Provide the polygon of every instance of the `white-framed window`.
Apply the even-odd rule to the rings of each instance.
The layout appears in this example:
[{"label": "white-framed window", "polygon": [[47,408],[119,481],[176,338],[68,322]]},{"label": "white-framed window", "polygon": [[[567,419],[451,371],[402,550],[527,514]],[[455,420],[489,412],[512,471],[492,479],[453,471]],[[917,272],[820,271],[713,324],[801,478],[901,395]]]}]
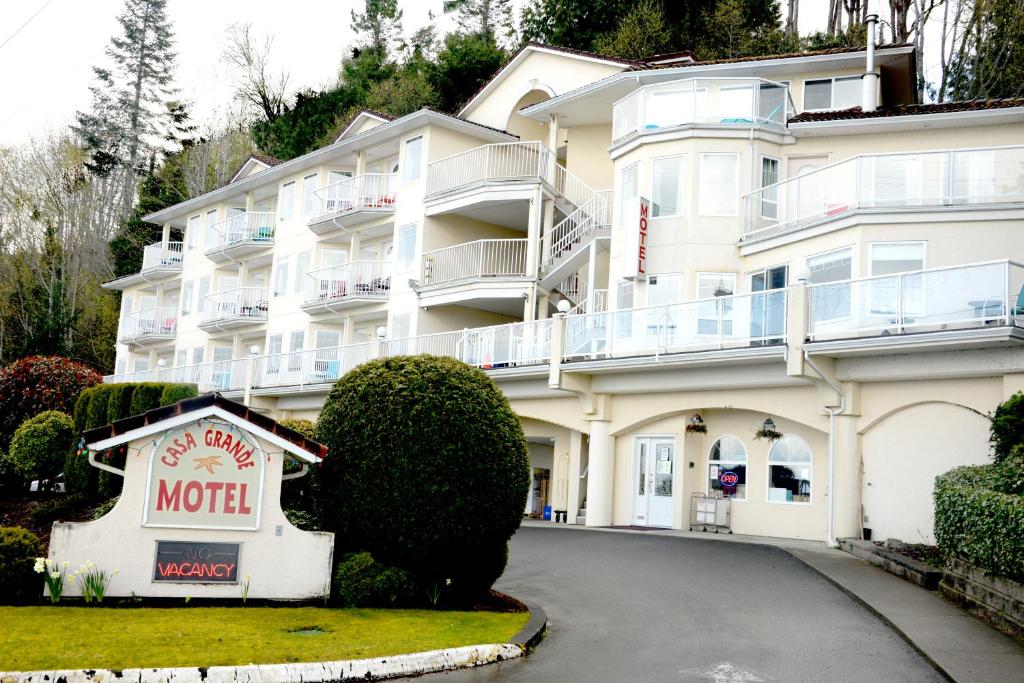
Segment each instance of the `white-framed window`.
[{"label": "white-framed window", "polygon": [[180,368],[186,366],[187,362],[188,354],[188,349],[177,349],[175,355],[175,367]]},{"label": "white-framed window", "polygon": [[789,81],[779,81],[775,83],[761,83],[758,89],[758,122],[772,122],[781,124],[786,121],[790,112],[789,99],[787,95],[790,85]]},{"label": "white-framed window", "polygon": [[697,298],[700,302],[698,308],[697,332],[701,335],[718,336],[730,336],[733,331],[732,309],[733,305],[732,299],[728,298],[717,302],[716,298],[732,296],[736,292],[737,273],[728,273],[697,272]]},{"label": "white-framed window", "polygon": [[279,373],[281,368],[281,360],[283,337],[280,333],[268,336],[267,353],[268,351],[267,366],[267,375],[274,375]]},{"label": "white-framed window", "polygon": [[[206,212],[205,217],[205,224],[208,226],[212,226],[218,223],[218,209],[211,209]],[[214,235],[217,233],[211,228],[213,227],[208,227],[207,230]]]},{"label": "white-framed window", "polygon": [[182,318],[190,315],[192,308],[193,282],[190,280],[184,282],[182,286],[180,308]]},{"label": "white-framed window", "polygon": [[679,302],[680,297],[679,293],[682,276],[678,273],[663,273],[649,276],[647,282],[647,306],[651,307],[672,305]]},{"label": "white-framed window", "polygon": [[120,375],[125,374],[127,367],[127,363],[126,359],[118,359],[115,364],[115,374]]},{"label": "white-framed window", "polygon": [[622,199],[619,206],[619,222],[620,226],[625,226],[629,219],[627,213],[632,210],[632,200],[639,198],[639,164],[635,163],[623,169],[620,173],[620,191],[619,195]]},{"label": "white-framed window", "polygon": [[400,227],[398,230],[398,241],[396,261],[396,268],[399,272],[411,270],[415,263],[417,232],[417,225],[413,224]]},{"label": "white-framed window", "polygon": [[652,217],[664,217],[677,216],[682,213],[683,179],[685,156],[675,156],[656,158],[652,160],[652,205],[651,209]]},{"label": "white-framed window", "polygon": [[302,369],[302,353],[304,345],[304,330],[291,331],[290,337],[289,348],[288,365],[287,370],[290,372],[296,372]]},{"label": "white-framed window", "polygon": [[296,265],[294,281],[294,292],[301,295],[304,291],[305,284],[308,280],[307,276],[311,269],[312,255],[312,251],[306,251],[297,255],[296,260]]},{"label": "white-framed window", "polygon": [[302,190],[301,211],[302,215],[308,215],[314,212],[316,202],[314,192],[317,188],[318,174],[314,173],[303,177],[302,186]]},{"label": "white-framed window", "polygon": [[210,293],[210,288],[211,282],[209,277],[205,277],[198,280],[197,291],[197,295],[198,303],[197,308],[200,314],[205,314],[209,309],[209,302],[207,298]]},{"label": "white-framed window", "polygon": [[149,358],[138,358],[133,361],[133,372],[144,372],[149,370]]},{"label": "white-framed window", "polygon": [[869,243],[870,276],[897,274],[925,269],[925,261],[926,243],[922,241],[914,241],[912,242],[877,242]]},{"label": "white-framed window", "polygon": [[391,338],[396,339],[402,339],[410,336],[411,322],[411,315],[406,313],[392,316],[391,321]]},{"label": "white-framed window", "polygon": [[[808,284],[826,284],[826,286],[814,288],[811,298],[812,318],[815,323],[819,323],[844,319],[850,317],[850,286],[848,282],[852,277],[852,246],[838,249],[811,256],[805,260],[809,273]],[[836,283],[830,285],[825,283]]]},{"label": "white-framed window", "polygon": [[[217,215],[216,210],[205,214],[205,224],[203,245],[206,250],[210,249],[225,242],[220,233],[214,226],[217,222]],[[226,228],[228,224],[224,224],[221,228]]]},{"label": "white-framed window", "polygon": [[787,435],[773,442],[768,457],[768,481],[767,502],[772,503],[803,504],[808,506],[811,502],[812,472],[813,458],[811,450],[804,440],[796,436]]},{"label": "white-framed window", "polygon": [[280,220],[287,220],[293,215],[296,185],[295,180],[282,184],[279,190],[278,205],[278,216]]},{"label": "white-framed window", "polygon": [[780,163],[779,159],[766,156],[761,156],[761,173],[760,214],[763,219],[778,220],[779,214],[778,193],[779,189],[777,185],[780,175]]},{"label": "white-framed window", "polygon": [[192,354],[192,365],[200,365],[204,362],[205,352],[205,348],[201,346],[193,347]]},{"label": "white-framed window", "polygon": [[423,137],[418,136],[406,141],[402,173],[404,182],[412,182],[418,180],[421,174]]},{"label": "white-framed window", "polygon": [[201,216],[197,215],[189,218],[188,221],[186,231],[186,239],[187,247],[190,249],[194,248],[198,242],[198,238],[201,224]]},{"label": "white-framed window", "polygon": [[317,330],[315,339],[316,349],[334,348],[340,345],[340,332],[336,330]]},{"label": "white-framed window", "polygon": [[746,500],[746,474],[748,457],[746,448],[740,439],[731,435],[723,435],[713,445],[709,453],[708,464],[708,494],[719,494],[724,498],[740,501]]},{"label": "white-framed window", "polygon": [[703,216],[736,216],[738,212],[739,188],[739,154],[701,153],[700,158],[700,182],[699,213]]},{"label": "white-framed window", "polygon": [[275,262],[273,296],[282,296],[288,293],[289,273],[289,257],[278,258]]},{"label": "white-framed window", "polygon": [[836,78],[816,79],[805,81],[804,88],[803,111],[835,110],[846,109],[857,106],[861,103],[862,92],[861,77],[857,76]]}]

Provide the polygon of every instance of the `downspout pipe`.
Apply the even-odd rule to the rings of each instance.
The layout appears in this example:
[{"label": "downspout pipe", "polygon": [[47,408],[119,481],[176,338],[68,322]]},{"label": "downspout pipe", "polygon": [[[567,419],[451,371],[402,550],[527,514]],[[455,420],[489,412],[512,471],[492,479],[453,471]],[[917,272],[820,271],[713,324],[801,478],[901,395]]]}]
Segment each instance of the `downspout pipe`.
[{"label": "downspout pipe", "polygon": [[802,355],[805,361],[828,386],[834,390],[839,397],[839,407],[831,406],[824,407],[829,415],[828,454],[828,497],[826,542],[829,547],[839,547],[834,534],[835,496],[835,416],[844,411],[846,398],[841,388],[824,373],[814,362],[805,348]]}]

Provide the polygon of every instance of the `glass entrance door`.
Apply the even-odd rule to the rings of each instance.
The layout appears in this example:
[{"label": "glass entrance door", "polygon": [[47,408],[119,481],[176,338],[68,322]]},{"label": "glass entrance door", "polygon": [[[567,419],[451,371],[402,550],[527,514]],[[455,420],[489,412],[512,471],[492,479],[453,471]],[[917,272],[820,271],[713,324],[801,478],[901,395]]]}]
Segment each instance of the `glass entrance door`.
[{"label": "glass entrance door", "polygon": [[633,496],[632,524],[638,526],[671,527],[673,522],[674,504],[675,439],[671,437],[635,437]]}]

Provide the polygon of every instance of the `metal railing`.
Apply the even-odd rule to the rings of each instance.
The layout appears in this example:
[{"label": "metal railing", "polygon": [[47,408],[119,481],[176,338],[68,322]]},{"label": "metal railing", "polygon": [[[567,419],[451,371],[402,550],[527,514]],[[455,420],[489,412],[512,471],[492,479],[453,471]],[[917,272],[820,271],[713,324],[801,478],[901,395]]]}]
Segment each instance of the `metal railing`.
[{"label": "metal railing", "polygon": [[745,195],[744,239],[753,239],[775,235],[837,218],[861,209],[878,210],[1024,202],[1024,145],[1012,146],[881,154],[859,155],[765,187]]},{"label": "metal railing", "polygon": [[550,150],[539,141],[486,144],[446,158],[428,164],[426,194],[431,195],[451,191],[483,181],[515,180],[526,178],[546,179],[549,175]]},{"label": "metal railing", "polygon": [[641,87],[615,103],[612,110],[612,139],[614,143],[631,135],[654,132],[660,129],[689,124],[699,124],[723,126],[768,126],[782,130],[787,126],[788,113],[794,110],[787,85],[759,78],[692,78]]},{"label": "metal railing", "polygon": [[145,246],[143,253],[142,270],[146,270],[156,268],[181,268],[182,264],[183,243],[175,241],[165,243],[159,242]]},{"label": "metal railing", "polygon": [[314,191],[314,195],[319,203],[318,219],[326,216],[362,210],[394,209],[396,196],[397,174],[371,173],[357,176],[337,182]]},{"label": "metal railing", "polygon": [[786,339],[787,291],[781,289],[768,291],[718,297],[656,307],[590,313],[566,318],[565,358],[588,358],[653,355],[696,350],[709,350],[781,343]]},{"label": "metal railing", "polygon": [[318,269],[307,274],[303,304],[306,305],[362,297],[366,298],[371,297],[385,298],[390,294],[391,284],[391,262],[375,261],[356,261],[345,264]]},{"label": "metal railing", "polygon": [[250,319],[255,321],[266,320],[269,304],[268,289],[264,287],[250,287],[237,288],[207,295],[205,299],[205,308],[202,313],[201,321],[205,323],[213,321],[235,319],[239,320]]},{"label": "metal railing", "polygon": [[808,336],[812,341],[871,336],[888,336],[896,334],[1016,324],[1024,314],[1024,266],[1013,261],[1003,260],[825,283],[808,286]]},{"label": "metal railing", "polygon": [[160,306],[126,314],[121,322],[119,338],[123,340],[136,340],[147,337],[172,337],[176,334],[177,306]]},{"label": "metal railing", "polygon": [[470,242],[427,252],[423,256],[423,276],[424,286],[478,279],[523,277],[527,275],[526,258],[528,241],[524,239],[488,239]]},{"label": "metal railing", "polygon": [[601,228],[608,228],[611,224],[611,208],[612,190],[593,192],[588,199],[552,228],[549,251],[544,257],[543,266],[551,266],[576,244],[581,243]]},{"label": "metal railing", "polygon": [[453,357],[469,364],[485,369],[523,366],[549,363],[552,321],[546,319],[534,321],[438,333],[383,341],[382,354],[386,357],[424,353]]},{"label": "metal railing", "polygon": [[261,356],[254,359],[253,384],[256,388],[332,383],[356,366],[376,357],[377,342],[373,341],[348,345]]},{"label": "metal railing", "polygon": [[209,227],[214,233],[213,243],[208,246],[207,250],[219,249],[243,242],[250,242],[272,244],[275,232],[276,216],[274,212],[246,212],[232,216]]},{"label": "metal railing", "polygon": [[107,375],[103,379],[103,383],[146,382],[166,382],[195,384],[200,392],[243,390],[245,385],[247,359],[234,359],[180,367],[160,368],[138,372]]},{"label": "metal railing", "polygon": [[569,315],[580,315],[590,313],[599,313],[607,310],[607,298],[608,290],[604,289],[595,289],[584,298],[569,311]]}]

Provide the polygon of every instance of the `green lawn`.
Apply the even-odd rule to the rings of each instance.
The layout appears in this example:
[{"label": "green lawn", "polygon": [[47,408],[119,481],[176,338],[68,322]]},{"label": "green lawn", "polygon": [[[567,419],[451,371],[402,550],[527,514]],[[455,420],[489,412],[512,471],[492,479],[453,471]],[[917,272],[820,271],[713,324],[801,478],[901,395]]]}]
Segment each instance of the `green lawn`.
[{"label": "green lawn", "polygon": [[94,668],[116,669],[154,667],[233,665],[337,660],[373,657],[476,644],[507,642],[526,622],[529,614],[375,609],[337,609],[306,607],[205,608],[201,607],[161,608],[0,607],[0,671]]}]

